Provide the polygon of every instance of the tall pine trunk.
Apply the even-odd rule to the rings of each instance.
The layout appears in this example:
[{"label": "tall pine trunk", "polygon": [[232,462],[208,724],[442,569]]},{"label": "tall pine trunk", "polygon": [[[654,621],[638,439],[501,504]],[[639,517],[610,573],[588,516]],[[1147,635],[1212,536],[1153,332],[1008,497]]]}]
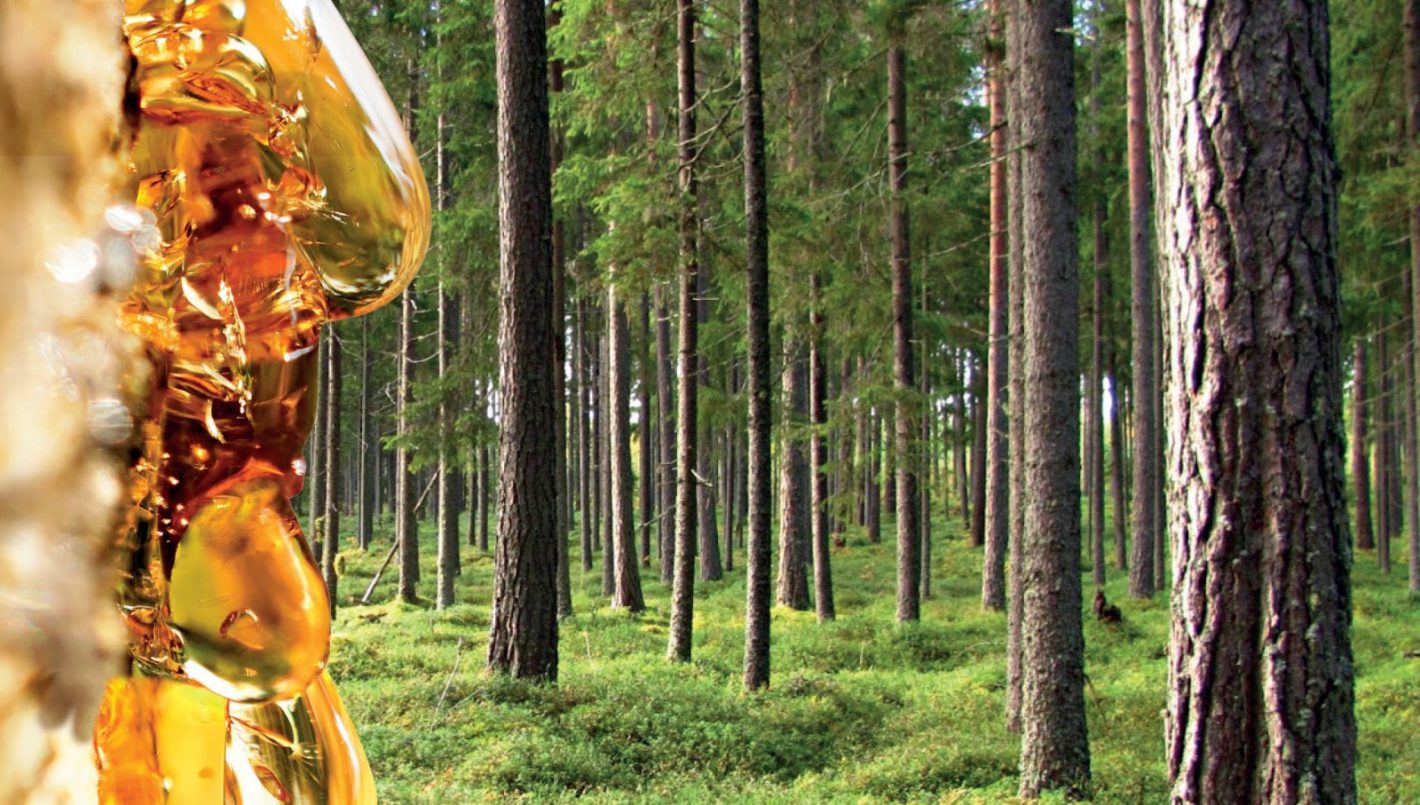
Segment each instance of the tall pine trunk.
[{"label": "tall pine trunk", "polygon": [[1369,402],[1366,395],[1367,381],[1367,369],[1365,339],[1358,337],[1355,342],[1353,364],[1353,397],[1351,455],[1351,466],[1355,492],[1356,522],[1356,547],[1367,551],[1376,547],[1371,520],[1370,491],[1370,472],[1368,458],[1368,427]]},{"label": "tall pine trunk", "polygon": [[793,337],[786,337],[781,379],[785,420],[782,435],[780,494],[779,562],[777,584],[776,603],[797,610],[807,610],[810,605],[804,549],[809,545],[809,497],[808,458],[805,454],[802,434],[807,422],[807,383],[801,345]]},{"label": "tall pine trunk", "polygon": [[678,368],[679,372],[675,549],[674,576],[668,657],[678,661],[689,661],[691,653],[697,526],[697,482],[696,478],[698,426],[698,329],[696,295],[698,284],[698,193],[695,171],[696,108],[695,57],[696,14],[693,0],[677,0],[678,124],[679,224],[680,235]]},{"label": "tall pine trunk", "polygon": [[914,407],[905,397],[914,387],[912,340],[912,305],[908,200],[906,196],[908,157],[906,93],[906,56],[900,31],[894,33],[888,49],[888,129],[891,196],[889,225],[892,257],[892,284],[894,331],[894,386],[898,395],[895,407],[893,450],[896,473],[897,553],[897,619],[898,623],[918,621],[920,604],[920,555],[914,449]]},{"label": "tall pine trunk", "polygon": [[623,305],[613,281],[607,290],[608,348],[608,385],[610,393],[609,431],[609,447],[611,494],[610,519],[613,523],[612,540],[606,553],[614,558],[614,586],[612,606],[636,613],[645,609],[635,548],[630,440],[630,357],[629,330]]},{"label": "tall pine trunk", "polygon": [[[1406,137],[1412,150],[1420,148],[1420,0],[1405,0],[1403,20],[1405,59]],[[1415,415],[1416,395],[1420,393],[1420,382],[1415,382],[1420,376],[1420,350],[1414,347],[1414,333],[1420,332],[1420,200],[1415,200],[1409,211],[1409,222],[1412,331],[1410,375],[1413,381],[1407,398],[1412,420]],[[1409,554],[1409,589],[1411,593],[1420,593],[1420,504],[1409,506],[1406,513]],[[1411,460],[1408,484],[1412,487],[1419,483],[1420,461]],[[1420,441],[1413,430],[1410,435],[1411,453],[1415,452]],[[1410,496],[1413,502],[1420,493],[1415,493]]]},{"label": "tall pine trunk", "polygon": [[744,186],[746,217],[746,296],[748,387],[747,515],[745,645],[743,684],[748,691],[768,686],[770,675],[771,447],[767,193],[766,187],[765,144],[758,0],[740,0]]},{"label": "tall pine trunk", "polygon": [[1080,548],[1078,310],[1075,108],[1071,1],[1050,0],[1020,5],[1020,103],[1022,226],[1024,237],[1024,442],[1024,529],[1020,538],[1022,739],[1020,797],[1033,798],[1048,790],[1064,790],[1068,796],[1088,797],[1090,790],[1090,761],[1084,702],[1084,646],[1081,609]]},{"label": "tall pine trunk", "polygon": [[670,337],[670,316],[664,296],[666,286],[658,285],[655,290],[656,316],[655,339],[657,399],[660,432],[659,449],[659,478],[662,514],[659,529],[660,551],[660,574],[662,582],[671,583],[674,577],[675,555],[676,466],[677,458],[675,416],[676,407],[672,389],[672,377]]},{"label": "tall pine trunk", "polygon": [[338,583],[337,562],[340,535],[341,431],[340,411],[342,387],[341,358],[342,348],[333,325],[327,325],[326,350],[326,362],[324,368],[324,392],[321,404],[325,411],[326,427],[322,449],[326,467],[324,475],[324,527],[321,562],[331,616],[336,612]]},{"label": "tall pine trunk", "polygon": [[542,0],[495,0],[494,20],[498,95],[498,146],[501,315],[499,329],[501,427],[499,445],[498,529],[488,661],[489,669],[522,678],[556,681],[558,667],[558,626],[556,604],[558,533],[554,388],[553,268],[550,251],[552,214],[545,8]]},{"label": "tall pine trunk", "polygon": [[1168,768],[1174,802],[1341,803],[1356,802],[1349,534],[1345,499],[1340,297],[1336,260],[1336,169],[1330,132],[1327,4],[1321,0],[1279,0],[1273,3],[1215,0],[1206,12],[1183,0],[1170,0],[1145,12],[1151,46],[1162,62],[1151,104],[1159,184],[1156,213],[1159,255],[1168,269],[1168,425],[1174,434],[1167,474],[1175,558],[1166,735]]},{"label": "tall pine trunk", "polygon": [[1155,505],[1158,464],[1155,445],[1158,438],[1155,411],[1151,401],[1156,393],[1154,347],[1154,275],[1149,257],[1149,157],[1147,137],[1144,42],[1142,26],[1140,0],[1126,0],[1127,108],[1128,112],[1127,141],[1129,179],[1132,341],[1133,347],[1132,369],[1134,410],[1133,499],[1133,552],[1131,557],[1129,591],[1135,598],[1148,598],[1154,594]]},{"label": "tall pine trunk", "polygon": [[1000,0],[988,0],[987,12],[990,16],[990,37],[985,51],[991,151],[990,188],[989,297],[989,322],[987,368],[987,401],[986,501],[982,593],[982,607],[991,610],[1003,610],[1006,602],[1005,570],[1009,531],[1009,504],[1007,397],[1009,372],[1009,326],[1006,150],[1007,146],[1005,82],[1003,59],[1005,45]]}]

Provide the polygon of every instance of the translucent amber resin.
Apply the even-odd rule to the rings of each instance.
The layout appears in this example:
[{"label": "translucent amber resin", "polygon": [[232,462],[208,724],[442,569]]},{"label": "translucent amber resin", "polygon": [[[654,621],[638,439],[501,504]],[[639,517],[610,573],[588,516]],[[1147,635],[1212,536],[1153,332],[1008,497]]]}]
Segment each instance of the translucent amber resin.
[{"label": "translucent amber resin", "polygon": [[371,311],[400,293],[422,262],[430,230],[426,182],[397,112],[330,0],[127,0],[123,33],[132,56],[132,126],[125,203],[110,210],[110,227],[129,236],[140,257],[135,284],[121,311],[122,324],[145,342],[154,382],[130,471],[134,515],[126,546],[130,559],[117,601],[130,633],[131,671],[108,688],[95,736],[101,801],[108,803],[373,803],[373,783],[362,749],[325,668],[330,634],[327,593],[288,499],[300,489],[305,463],[300,453],[312,426],[317,336],[322,323]]}]

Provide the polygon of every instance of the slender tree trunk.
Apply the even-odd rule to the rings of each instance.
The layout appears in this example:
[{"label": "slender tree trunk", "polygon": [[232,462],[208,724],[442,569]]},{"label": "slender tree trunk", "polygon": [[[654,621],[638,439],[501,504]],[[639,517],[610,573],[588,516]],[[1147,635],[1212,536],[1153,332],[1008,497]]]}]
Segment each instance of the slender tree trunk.
[{"label": "slender tree trunk", "polygon": [[370,335],[370,315],[365,315],[361,320],[360,406],[359,410],[357,472],[357,541],[362,552],[370,547],[374,525],[375,501],[378,495],[376,458],[378,451],[373,419],[374,391],[371,376],[373,364],[373,351]]},{"label": "slender tree trunk", "polygon": [[1377,446],[1374,459],[1377,491],[1377,563],[1382,574],[1390,575],[1390,543],[1394,528],[1392,497],[1393,484],[1392,477],[1392,455],[1394,423],[1392,401],[1393,390],[1391,376],[1393,367],[1388,348],[1387,330],[1389,325],[1383,317],[1377,335],[1379,415]]},{"label": "slender tree trunk", "polygon": [[1019,21],[1024,0],[1005,0],[1009,9],[1007,16],[1007,113],[1009,141],[1007,166],[1009,275],[1008,279],[1009,323],[1011,341],[1009,353],[1008,443],[1017,447],[1009,452],[1009,490],[1010,526],[1009,530],[1006,727],[1009,732],[1020,732],[1022,728],[1022,634],[1023,596],[1021,572],[1024,562],[1022,538],[1025,526],[1026,467],[1025,422],[1026,403],[1025,386],[1024,258],[1025,242],[1024,197],[1022,186],[1022,160],[1026,142],[1022,128],[1023,95],[1021,81],[1023,51]]},{"label": "slender tree trunk", "polygon": [[558,627],[556,604],[558,534],[554,389],[553,271],[551,249],[552,216],[545,7],[542,0],[495,0],[494,20],[498,93],[498,125],[501,312],[499,330],[501,427],[499,445],[498,533],[488,663],[490,670],[524,678],[556,681],[558,666]]},{"label": "slender tree trunk", "polygon": [[612,373],[612,334],[615,312],[609,305],[603,312],[603,336],[599,339],[600,367],[598,389],[601,457],[599,476],[601,480],[603,522],[602,539],[601,590],[603,597],[614,598],[617,555],[618,527],[614,512],[613,487],[614,475],[613,452],[620,447],[613,442],[613,431],[616,401]]},{"label": "slender tree trunk", "polygon": [[850,517],[856,518],[856,514],[847,514],[856,511],[856,502],[858,497],[857,470],[854,454],[856,431],[851,431],[845,406],[851,402],[852,392],[851,361],[845,356],[840,363],[840,378],[837,396],[840,407],[840,421],[836,428],[840,485],[834,492],[835,499],[842,501],[838,508],[839,516],[836,521],[834,531],[836,535],[846,530]]},{"label": "slender tree trunk", "polygon": [[690,657],[694,598],[693,593],[697,528],[697,490],[694,470],[697,465],[698,331],[696,292],[698,285],[698,192],[695,173],[696,104],[695,57],[696,14],[693,0],[677,0],[678,18],[678,150],[680,199],[679,378],[677,453],[676,552],[668,655],[672,660],[688,661]]},{"label": "slender tree trunk", "polygon": [[759,16],[758,0],[740,0],[744,186],[746,217],[746,296],[748,385],[747,518],[745,646],[743,684],[748,691],[767,686],[770,678],[771,444],[767,184],[766,180],[764,116],[761,77]]},{"label": "slender tree trunk", "polygon": [[[552,366],[556,491],[558,504],[557,541],[557,616],[560,621],[573,614],[570,574],[570,538],[571,526],[570,485],[568,479],[568,428],[566,382],[564,367],[567,361],[566,332],[566,236],[564,219],[553,209],[550,251],[553,284],[551,320],[553,344]],[[565,132],[550,131],[549,171],[554,177],[563,158]],[[561,59],[551,59],[549,65],[549,92],[560,94],[564,88],[564,66]],[[560,25],[562,13],[560,0],[548,2],[548,26]]]},{"label": "slender tree trunk", "polygon": [[326,468],[324,474],[324,529],[322,543],[322,569],[332,618],[336,611],[338,596],[338,582],[337,563],[340,533],[341,435],[340,411],[342,387],[341,358],[342,348],[336,334],[334,325],[326,326],[326,354],[323,407],[325,411],[326,426],[323,449]]},{"label": "slender tree trunk", "polygon": [[911,278],[909,243],[909,213],[906,192],[907,152],[906,53],[896,34],[888,49],[888,124],[891,194],[891,205],[889,226],[891,243],[894,329],[894,384],[899,396],[895,406],[894,461],[896,471],[897,553],[898,557],[897,618],[899,623],[919,620],[920,547],[918,541],[916,475],[912,453],[914,445],[912,405],[903,397],[913,386]]},{"label": "slender tree trunk", "polygon": [[809,415],[813,429],[810,442],[811,484],[811,520],[815,607],[819,623],[835,620],[832,584],[828,507],[828,477],[826,471],[828,460],[828,448],[825,430],[827,421],[826,408],[826,363],[823,356],[821,342],[824,329],[824,316],[821,309],[821,277],[816,271],[811,277],[811,295],[812,303],[809,366]]},{"label": "slender tree trunk", "polygon": [[1129,593],[1136,598],[1148,598],[1154,594],[1155,489],[1158,466],[1155,445],[1157,440],[1155,411],[1150,401],[1156,392],[1154,345],[1154,276],[1149,257],[1149,177],[1146,115],[1144,43],[1139,0],[1126,0],[1128,147],[1132,315],[1134,427],[1133,486],[1135,492],[1133,515],[1133,554],[1131,559]]},{"label": "slender tree trunk", "polygon": [[640,538],[639,563],[648,569],[651,565],[651,541],[652,523],[656,515],[655,504],[653,435],[655,430],[651,413],[651,385],[652,371],[650,365],[650,309],[649,296],[643,292],[641,296],[639,313],[641,335],[639,391],[639,456],[640,472],[639,483],[640,515],[639,534]]},{"label": "slender tree trunk", "polygon": [[[1406,102],[1406,135],[1412,150],[1420,147],[1420,0],[1405,0],[1403,20],[1404,31]],[[1411,264],[1411,357],[1410,374],[1413,381],[1420,377],[1420,349],[1415,348],[1415,333],[1420,332],[1420,200],[1415,200],[1409,211],[1409,232]],[[1412,493],[1406,517],[1409,553],[1409,589],[1411,593],[1420,593],[1420,509],[1414,502],[1419,493]],[[1415,416],[1416,394],[1420,392],[1420,384],[1412,382],[1407,401],[1412,420]],[[1420,461],[1412,460],[1407,484],[1413,488],[1420,480],[1416,476],[1420,468]],[[1417,436],[1412,430],[1410,441],[1413,455],[1417,448]]]},{"label": "slender tree trunk", "polygon": [[[1094,265],[1091,373],[1087,395],[1089,414],[1086,427],[1087,454],[1090,465],[1087,475],[1089,482],[1092,580],[1098,588],[1106,584],[1106,562],[1104,518],[1103,401],[1102,389],[1105,348],[1105,315],[1107,295],[1109,245],[1106,228],[1107,207],[1103,193],[1096,196],[1093,215]],[[1098,72],[1098,57],[1096,57],[1096,72]]]},{"label": "slender tree trunk", "polygon": [[662,582],[673,582],[675,564],[676,468],[677,456],[675,415],[676,407],[671,381],[672,376],[669,314],[664,297],[664,285],[655,288],[656,306],[656,327],[657,399],[660,433],[660,463],[659,470],[662,515],[660,525],[660,573]]},{"label": "slender tree trunk", "polygon": [[[399,544],[399,570],[398,595],[403,602],[412,603],[417,600],[418,566],[419,559],[417,521],[414,509],[417,493],[414,477],[410,470],[409,449],[401,442],[394,455],[394,472],[396,539]],[[400,323],[398,352],[397,356],[396,409],[398,434],[402,440],[407,437],[412,427],[410,408],[412,399],[411,372],[413,361],[414,329],[414,312],[413,289],[405,289],[400,298]]]},{"label": "slender tree trunk", "polygon": [[493,471],[491,451],[489,445],[485,443],[480,448],[480,497],[479,544],[480,550],[486,554],[490,552],[489,526],[494,514],[492,510],[493,486]]},{"label": "slender tree trunk", "polygon": [[592,485],[591,478],[594,472],[592,445],[590,371],[588,358],[587,313],[587,302],[579,299],[576,309],[574,364],[574,374],[578,381],[579,415],[579,491],[580,507],[579,518],[581,571],[585,574],[593,569],[593,514]]},{"label": "slender tree trunk", "polygon": [[[436,609],[444,609],[454,604],[454,583],[459,571],[459,548],[457,518],[454,502],[456,487],[453,462],[447,447],[452,435],[450,406],[441,398],[435,413],[439,443],[436,448],[436,498],[439,504],[436,524],[437,556]],[[444,273],[451,271],[447,265],[440,264],[441,273],[436,294],[436,368],[440,379],[446,378],[451,368],[450,354],[451,346],[450,328],[452,316],[451,301],[446,291]],[[445,152],[445,118],[442,110],[437,119],[435,138],[436,144],[435,207],[441,212],[447,209],[447,158]]]},{"label": "slender tree trunk", "polygon": [[308,521],[307,535],[314,543],[318,559],[321,554],[321,519],[325,515],[324,496],[325,488],[323,471],[326,419],[328,411],[321,398],[324,392],[329,334],[322,331],[318,336],[316,376],[313,380],[316,391],[315,414],[308,451],[307,474],[304,486],[308,491]]},{"label": "slender tree trunk", "polygon": [[1005,45],[1000,0],[988,0],[987,12],[990,17],[990,31],[986,54],[986,64],[991,156],[990,185],[989,295],[989,331],[987,381],[987,411],[986,500],[982,594],[982,607],[991,610],[1003,610],[1006,603],[1005,569],[1009,530],[1009,498],[1007,398],[1009,375],[1009,326],[1007,204],[1007,146],[1005,79],[1003,61]]},{"label": "slender tree trunk", "polygon": [[1357,337],[1354,347],[1353,374],[1353,397],[1351,457],[1352,473],[1355,489],[1356,525],[1356,547],[1366,550],[1376,547],[1371,521],[1370,492],[1370,474],[1368,456],[1367,422],[1369,407],[1366,392],[1367,379],[1365,339]]},{"label": "slender tree trunk", "polygon": [[[1345,505],[1340,298],[1336,261],[1336,171],[1330,134],[1327,4],[1318,0],[1285,0],[1268,4],[1220,0],[1206,10],[1173,0],[1146,8],[1146,27],[1163,68],[1153,79],[1154,145],[1160,167],[1157,201],[1158,247],[1168,276],[1168,425],[1176,437],[1169,450],[1170,512],[1176,559],[1166,735],[1173,802],[1346,803],[1356,802],[1349,533]],[[1148,404],[1141,395],[1135,416]]]},{"label": "slender tree trunk", "polygon": [[[717,525],[717,490],[716,463],[712,454],[713,432],[708,425],[702,425],[698,437],[696,483],[698,502],[698,544],[700,575],[702,581],[720,580],[724,574],[720,553]],[[708,276],[708,270],[701,265],[697,273],[697,321],[710,321]],[[706,389],[710,388],[709,364],[703,355],[697,359],[699,386]]]},{"label": "slender tree trunk", "polygon": [[[922,456],[919,463],[920,479],[917,512],[919,532],[919,594],[922,601],[931,598],[931,579],[932,537],[931,520],[932,450],[933,445],[932,426],[931,382],[928,359],[930,354],[924,338],[922,342],[922,367],[919,373],[919,389],[923,403],[923,410],[920,416],[920,434],[919,447]],[[925,280],[921,285],[921,311],[925,320],[930,311]],[[924,249],[925,253],[930,254],[930,249]]]},{"label": "slender tree trunk", "polygon": [[1023,596],[1021,650],[1023,727],[1020,796],[1029,799],[1051,789],[1086,798],[1090,792],[1090,760],[1085,717],[1080,562],[1078,307],[1075,110],[1071,1],[1053,0],[1020,5],[1020,131],[1025,148],[1021,156],[1024,246],[1024,387],[1025,521],[1021,539],[1020,581]]},{"label": "slender tree trunk", "polygon": [[987,503],[987,429],[988,425],[986,368],[981,360],[974,358],[972,366],[973,381],[971,390],[973,402],[971,473],[972,511],[970,542],[973,548],[981,548],[985,542]]},{"label": "slender tree trunk", "polygon": [[1114,505],[1113,519],[1114,531],[1115,565],[1122,570],[1128,567],[1127,528],[1128,506],[1125,496],[1124,474],[1125,470],[1123,420],[1121,411],[1122,401],[1116,363],[1116,350],[1111,346],[1107,354],[1109,364],[1108,373],[1112,397],[1110,420],[1111,464],[1110,483],[1111,495]]},{"label": "slender tree trunk", "polygon": [[805,454],[802,432],[807,423],[807,383],[801,345],[794,337],[786,337],[781,378],[785,420],[782,441],[780,492],[779,564],[777,582],[776,603],[798,610],[808,610],[810,603],[804,549],[809,543],[809,497],[808,458]]},{"label": "slender tree trunk", "polygon": [[630,446],[630,361],[629,330],[624,309],[614,283],[607,290],[608,348],[608,378],[610,406],[608,424],[611,491],[611,520],[614,524],[613,537],[606,552],[613,557],[615,579],[612,606],[636,613],[645,609],[635,551],[635,538],[633,530],[633,503]]}]

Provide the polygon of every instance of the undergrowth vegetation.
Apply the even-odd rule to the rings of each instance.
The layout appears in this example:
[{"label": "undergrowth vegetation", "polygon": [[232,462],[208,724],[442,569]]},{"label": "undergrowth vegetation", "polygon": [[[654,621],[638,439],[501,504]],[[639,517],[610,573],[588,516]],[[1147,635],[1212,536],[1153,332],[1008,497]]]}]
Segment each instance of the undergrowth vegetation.
[{"label": "undergrowth vegetation", "polygon": [[[744,586],[742,554],[724,581],[696,584],[693,662],[679,666],[665,660],[670,588],[643,569],[648,611],[637,618],[609,609],[600,595],[600,568],[585,574],[572,556],[575,616],[561,626],[560,682],[546,687],[484,674],[492,570],[492,558],[465,547],[457,606],[445,611],[396,603],[392,566],[366,606],[354,605],[388,547],[388,523],[370,552],[346,551],[331,669],[364,741],[383,803],[549,802],[927,802],[966,803],[1012,801],[1019,740],[1003,729],[1005,616],[980,610],[979,554],[961,538],[957,521],[934,521],[933,598],[923,602],[921,624],[895,627],[893,533],[876,546],[854,531],[833,555],[838,621],[820,627],[811,612],[774,610],[771,689],[752,695],[741,692]],[[1123,610],[1123,623],[1103,625],[1086,614],[1087,699],[1096,802],[1155,803],[1166,800],[1162,714],[1166,696],[1167,602],[1127,600],[1124,575],[1111,568],[1107,596]],[[1401,576],[1381,577],[1371,554],[1358,555],[1354,581],[1361,801],[1383,803],[1420,802],[1420,613]],[[426,532],[421,599],[433,600],[432,534]]]}]

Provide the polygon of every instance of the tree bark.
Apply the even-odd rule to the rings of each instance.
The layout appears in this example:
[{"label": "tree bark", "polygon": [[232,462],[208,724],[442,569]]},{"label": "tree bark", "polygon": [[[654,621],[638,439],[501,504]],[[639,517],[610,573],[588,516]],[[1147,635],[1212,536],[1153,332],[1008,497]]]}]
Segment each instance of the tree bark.
[{"label": "tree bark", "polygon": [[650,307],[649,296],[642,292],[639,309],[641,335],[639,390],[639,462],[640,466],[639,487],[640,516],[639,531],[640,540],[639,563],[648,569],[651,565],[652,548],[651,543],[652,524],[656,515],[656,497],[654,480],[657,474],[654,467],[654,427],[651,412],[651,394],[650,390],[652,379],[650,340]]},{"label": "tree bark", "polygon": [[988,441],[987,430],[988,425],[987,394],[988,382],[986,377],[987,371],[979,357],[973,355],[971,396],[973,401],[971,471],[972,514],[970,535],[970,543],[973,548],[980,548],[984,545],[986,536],[987,494],[987,445]]},{"label": "tree bark", "polygon": [[676,464],[677,458],[675,414],[676,408],[671,381],[670,316],[664,296],[664,286],[657,285],[654,293],[656,300],[656,325],[655,342],[657,370],[657,399],[660,433],[660,457],[659,472],[662,516],[659,529],[660,549],[660,574],[662,582],[671,583],[674,577],[676,488]]},{"label": "tree bark", "polygon": [[770,676],[771,452],[767,186],[758,0],[740,0],[744,186],[746,217],[746,301],[748,386],[747,515],[745,647],[743,685],[749,691],[768,686]]},{"label": "tree bark", "polygon": [[[714,442],[713,430],[702,424],[698,437],[696,478],[698,526],[697,530],[700,576],[701,581],[713,581],[721,579],[724,574],[720,553],[717,523],[717,501],[718,485],[712,447]],[[697,321],[710,321],[708,276],[708,270],[702,266],[697,270]],[[697,358],[698,371],[697,375],[700,388],[710,388],[709,363],[703,355]]]},{"label": "tree bark", "polygon": [[907,154],[906,55],[898,34],[888,47],[888,127],[891,195],[889,228],[891,241],[894,330],[894,384],[899,398],[895,404],[894,461],[896,471],[897,555],[897,619],[898,623],[918,621],[920,605],[920,556],[914,447],[914,406],[905,397],[914,387],[912,340],[912,303],[909,240],[909,212],[906,191]]},{"label": "tree bark", "polygon": [[324,397],[321,402],[325,410],[326,427],[323,448],[326,469],[324,475],[324,530],[322,542],[322,572],[326,587],[331,616],[336,615],[338,584],[337,561],[340,535],[339,520],[340,513],[341,453],[341,428],[340,415],[342,386],[341,359],[342,349],[333,325],[327,325]]},{"label": "tree bark", "polygon": [[417,599],[417,585],[419,578],[419,551],[415,508],[417,491],[410,467],[409,449],[403,444],[412,427],[410,408],[412,398],[411,369],[413,362],[414,328],[414,305],[412,288],[407,288],[400,296],[400,315],[399,340],[397,353],[396,410],[398,434],[401,440],[394,453],[394,478],[396,539],[399,543],[399,565],[398,596],[404,603],[414,603]]},{"label": "tree bark", "polygon": [[680,329],[678,343],[679,392],[677,426],[676,549],[668,655],[672,660],[688,661],[690,657],[694,598],[693,594],[697,528],[697,490],[694,470],[697,464],[698,334],[696,295],[698,279],[698,192],[695,173],[696,108],[695,57],[696,12],[693,0],[677,0],[678,17],[678,150],[680,202],[680,269],[679,306]]},{"label": "tree bark", "polygon": [[833,600],[828,512],[828,446],[825,431],[827,422],[826,407],[826,366],[821,345],[824,323],[820,295],[821,276],[816,271],[811,277],[811,295],[812,303],[809,366],[809,416],[813,428],[810,439],[811,489],[811,529],[815,609],[819,623],[835,620],[835,609]]},{"label": "tree bark", "polygon": [[1375,549],[1375,542],[1371,519],[1370,494],[1370,473],[1368,457],[1368,438],[1367,433],[1369,402],[1366,395],[1367,375],[1365,339],[1357,337],[1354,347],[1353,372],[1353,398],[1351,454],[1352,473],[1355,492],[1356,522],[1356,547],[1365,550]]},{"label": "tree bark", "polygon": [[783,428],[780,489],[779,563],[777,581],[776,603],[797,610],[807,610],[810,604],[804,549],[809,545],[809,494],[808,459],[804,452],[802,432],[807,422],[807,395],[805,371],[802,349],[796,338],[786,336],[781,377],[785,423]]},{"label": "tree bark", "polygon": [[543,0],[495,0],[496,73],[498,89],[498,134],[501,312],[499,330],[501,426],[499,444],[498,530],[488,662],[490,670],[523,678],[556,681],[558,668],[558,627],[556,604],[558,534],[553,357],[555,353],[552,316],[553,272],[550,249],[552,214],[545,11]]},{"label": "tree bark", "polygon": [[1064,790],[1069,797],[1090,795],[1090,760],[1085,717],[1080,565],[1078,306],[1075,109],[1071,1],[1051,0],[1020,5],[1020,102],[1022,226],[1024,238],[1024,418],[1025,492],[1020,579],[1023,598],[1021,648],[1023,736],[1021,758],[1020,797],[1033,798],[1048,790]]},{"label": "tree bark", "polygon": [[606,552],[614,558],[614,589],[611,606],[637,613],[645,609],[635,548],[631,462],[630,455],[630,355],[628,326],[624,309],[614,283],[608,285],[607,298],[608,340],[608,384],[610,392],[609,447],[611,486],[611,520],[614,525],[613,538]]},{"label": "tree bark", "polygon": [[989,313],[987,388],[986,502],[982,591],[982,607],[989,610],[1003,610],[1006,603],[1005,569],[1009,532],[1009,509],[1010,503],[1007,406],[1009,374],[1009,329],[1007,203],[1007,146],[1005,80],[1003,58],[1005,47],[1001,0],[988,0],[987,12],[990,17],[990,34],[985,52],[991,157],[990,182]]},{"label": "tree bark", "polygon": [[[1405,0],[1403,21],[1404,33],[1406,101],[1406,136],[1412,150],[1420,147],[1420,0]],[[1415,200],[1409,211],[1409,221],[1411,296],[1411,359],[1410,370],[1412,381],[1420,377],[1420,349],[1415,349],[1415,333],[1420,332],[1420,200]],[[1415,503],[1420,491],[1409,496],[1412,502],[1406,513],[1409,554],[1409,592],[1420,593],[1420,503]],[[1416,395],[1420,393],[1420,382],[1413,382],[1408,397],[1408,408],[1415,419]],[[1411,460],[1408,485],[1413,488],[1419,483],[1420,461]],[[1412,431],[1410,436],[1411,454],[1417,453],[1418,436]]]},{"label": "tree bark", "polygon": [[1391,376],[1393,366],[1389,354],[1387,333],[1388,323],[1382,318],[1377,337],[1379,416],[1377,446],[1374,459],[1377,491],[1377,562],[1382,575],[1390,575],[1390,542],[1394,529],[1392,497],[1393,484],[1392,477],[1393,462],[1391,452],[1394,442],[1394,427],[1392,401],[1393,390]]},{"label": "tree bark", "polygon": [[[566,236],[564,218],[553,209],[550,247],[553,282],[551,321],[553,344],[552,366],[556,489],[558,505],[557,542],[557,616],[560,621],[573,614],[570,568],[571,513],[568,465],[568,427],[566,381],[564,369],[567,359],[566,332]],[[563,158],[565,131],[549,131],[549,174],[554,177]],[[549,64],[549,93],[560,93],[564,90],[564,67],[562,59],[552,58]],[[560,0],[551,0],[548,4],[548,26],[560,25],[562,14]],[[456,535],[452,544],[457,546]]]},{"label": "tree bark", "polygon": [[378,494],[378,446],[376,442],[377,437],[373,420],[374,392],[371,375],[373,367],[373,347],[370,336],[370,315],[361,318],[360,404],[358,425],[359,429],[357,499],[358,503],[357,522],[357,541],[362,552],[370,547],[374,526],[375,504]]},{"label": "tree bark", "polygon": [[1166,738],[1173,802],[1342,803],[1356,802],[1349,535],[1345,507],[1340,298],[1336,259],[1336,169],[1330,131],[1327,4],[1318,0],[1283,0],[1270,4],[1217,0],[1206,9],[1177,0],[1146,10],[1146,28],[1163,66],[1153,80],[1154,145],[1160,169],[1156,211],[1158,247],[1166,272],[1168,344],[1169,507],[1175,559]]},{"label": "tree bark", "polygon": [[[1103,400],[1102,389],[1105,352],[1105,312],[1107,295],[1109,243],[1106,228],[1107,205],[1102,192],[1096,196],[1093,215],[1094,266],[1091,370],[1087,395],[1088,411],[1085,440],[1089,448],[1086,452],[1090,466],[1086,475],[1089,480],[1090,528],[1092,579],[1097,588],[1106,584],[1106,560],[1104,519]],[[1098,56],[1095,69],[1098,74]]]},{"label": "tree bark", "polygon": [[1154,594],[1155,492],[1157,465],[1155,410],[1150,402],[1156,391],[1154,344],[1154,274],[1149,259],[1149,175],[1146,113],[1144,44],[1140,0],[1126,0],[1128,148],[1132,314],[1134,429],[1133,480],[1133,539],[1129,591],[1134,598],[1149,598]]},{"label": "tree bark", "polygon": [[591,477],[594,473],[592,444],[590,370],[588,365],[587,306],[586,300],[579,300],[576,307],[577,313],[575,327],[574,374],[578,381],[579,413],[579,499],[580,563],[583,574],[593,570],[593,509]]},{"label": "tree bark", "polygon": [[1021,71],[1022,48],[1019,19],[1023,0],[1004,0],[1007,4],[1007,112],[1009,142],[1007,167],[1009,275],[1008,280],[1009,321],[1011,340],[1009,353],[1008,442],[1019,447],[1009,452],[1009,491],[1010,525],[1008,539],[1008,589],[1006,729],[1010,732],[1020,732],[1022,712],[1022,625],[1023,603],[1021,569],[1024,563],[1022,542],[1025,506],[1025,445],[1024,288],[1024,197],[1021,180],[1021,165],[1023,153]]}]

